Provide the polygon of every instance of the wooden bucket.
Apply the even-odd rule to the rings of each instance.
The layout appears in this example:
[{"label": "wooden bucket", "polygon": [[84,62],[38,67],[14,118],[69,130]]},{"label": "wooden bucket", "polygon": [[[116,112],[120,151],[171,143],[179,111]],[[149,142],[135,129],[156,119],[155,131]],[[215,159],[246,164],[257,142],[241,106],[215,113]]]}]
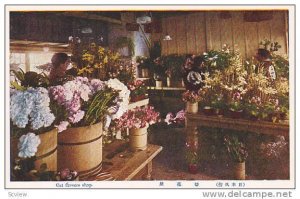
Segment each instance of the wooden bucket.
[{"label": "wooden bucket", "polygon": [[129,142],[130,150],[132,151],[145,150],[147,147],[147,132],[148,126],[146,127],[137,129],[135,128],[130,129],[129,132]]},{"label": "wooden bucket", "polygon": [[66,168],[77,171],[81,179],[88,176],[92,175],[98,172],[102,169],[102,123],[99,123],[89,126],[74,128],[70,128],[58,134],[58,169],[61,170]]},{"label": "wooden bucket", "polygon": [[[34,161],[35,169],[39,169],[42,164],[46,163],[47,165],[48,170],[53,171],[57,171],[57,134],[58,132],[56,128],[52,129],[53,130],[38,135],[41,141],[40,145],[38,146],[36,155],[36,160]],[[10,156],[14,159],[18,157],[18,145],[17,147],[19,140],[15,137],[12,141],[12,156]]]},{"label": "wooden bucket", "polygon": [[194,103],[187,102],[186,105],[186,111],[187,113],[191,113],[195,114],[198,113],[198,102]]},{"label": "wooden bucket", "polygon": [[243,163],[234,163],[233,168],[233,175],[234,179],[239,180],[245,180],[245,162],[241,162]]}]

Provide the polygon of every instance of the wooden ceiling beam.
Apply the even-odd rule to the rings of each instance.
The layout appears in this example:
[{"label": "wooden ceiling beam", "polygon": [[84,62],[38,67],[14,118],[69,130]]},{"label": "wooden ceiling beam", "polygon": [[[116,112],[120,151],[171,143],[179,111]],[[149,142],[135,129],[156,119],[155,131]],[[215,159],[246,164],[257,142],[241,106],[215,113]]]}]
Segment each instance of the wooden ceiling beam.
[{"label": "wooden ceiling beam", "polygon": [[117,19],[112,18],[104,16],[96,15],[98,14],[93,14],[86,12],[78,12],[72,11],[74,12],[63,12],[62,15],[74,17],[81,18],[96,20],[104,21],[107,22],[116,24],[121,25],[122,25],[122,21]]}]

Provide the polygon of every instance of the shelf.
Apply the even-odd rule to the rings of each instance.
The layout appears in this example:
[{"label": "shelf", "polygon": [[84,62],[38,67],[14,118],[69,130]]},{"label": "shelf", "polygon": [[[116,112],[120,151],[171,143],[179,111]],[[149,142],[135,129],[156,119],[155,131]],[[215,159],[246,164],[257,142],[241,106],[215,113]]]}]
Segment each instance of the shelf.
[{"label": "shelf", "polygon": [[275,123],[263,121],[254,121],[243,119],[235,119],[227,117],[209,116],[200,113],[196,114],[188,114],[187,112],[186,117],[186,126],[193,129],[194,127],[198,126],[213,127],[217,128],[230,129],[242,131],[249,132],[265,134],[278,135],[289,136],[289,124],[281,123]]},{"label": "shelf", "polygon": [[128,109],[131,110],[137,107],[139,107],[144,106],[149,104],[149,98],[146,99],[145,99],[135,102],[133,102],[128,105]]},{"label": "shelf", "polygon": [[169,91],[173,90],[184,91],[187,90],[183,87],[155,87],[151,86],[149,87],[148,85],[147,89],[152,90],[171,90]]},{"label": "shelf", "polygon": [[135,79],[138,80],[142,80],[140,81],[148,80],[151,78],[147,78],[139,77]]}]

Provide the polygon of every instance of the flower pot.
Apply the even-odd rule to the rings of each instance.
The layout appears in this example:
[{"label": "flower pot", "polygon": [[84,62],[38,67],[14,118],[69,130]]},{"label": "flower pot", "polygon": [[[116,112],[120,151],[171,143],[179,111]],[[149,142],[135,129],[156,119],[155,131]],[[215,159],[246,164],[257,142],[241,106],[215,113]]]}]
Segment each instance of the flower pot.
[{"label": "flower pot", "polygon": [[196,164],[190,164],[189,163],[188,168],[189,173],[194,174],[196,174],[198,171],[198,165]]},{"label": "flower pot", "polygon": [[[49,171],[56,171],[57,169],[57,136],[58,132],[56,128],[53,129],[47,132],[39,134],[38,136],[39,136],[41,142],[37,149],[37,151],[35,155],[36,158],[34,162],[35,169],[40,169],[41,164],[46,164]],[[12,152],[11,158],[15,159],[16,158],[18,157],[18,145],[19,139],[15,138],[13,140],[12,138],[11,149],[11,154]]]},{"label": "flower pot", "polygon": [[167,86],[168,87],[172,86],[171,85],[171,78],[169,77],[168,76],[166,80]]},{"label": "flower pot", "polygon": [[215,114],[218,116],[223,116],[224,114],[224,109],[215,109]]},{"label": "flower pot", "polygon": [[229,111],[230,113],[230,117],[236,119],[241,119],[243,115],[243,110],[235,111],[230,109]]},{"label": "flower pot", "polygon": [[249,118],[251,121],[257,121],[258,120],[258,116],[252,115],[250,115]]},{"label": "flower pot", "polygon": [[155,83],[156,83],[156,87],[161,88],[162,86],[162,81],[160,80],[156,80]]},{"label": "flower pot", "polygon": [[147,147],[147,133],[148,125],[147,127],[141,128],[133,128],[129,130],[129,142],[130,150],[132,151],[145,150]]},{"label": "flower pot", "polygon": [[235,162],[233,165],[233,178],[236,180],[245,180],[245,162],[239,163]]},{"label": "flower pot", "polygon": [[140,101],[146,98],[145,95],[140,95],[136,96],[131,96],[130,100],[131,102],[135,102]]},{"label": "flower pot", "polygon": [[102,166],[102,122],[96,124],[84,127],[70,128],[58,134],[58,169],[62,170],[66,168],[77,171],[79,175],[80,179],[85,179],[84,178],[97,172],[101,170]]},{"label": "flower pot", "polygon": [[186,111],[187,113],[191,113],[195,114],[198,113],[198,102],[194,103],[188,102],[186,104]]},{"label": "flower pot", "polygon": [[142,76],[143,78],[147,78],[149,75],[149,70],[146,68],[142,68],[141,70]]},{"label": "flower pot", "polygon": [[203,109],[203,113],[208,116],[210,116],[214,115],[214,111],[215,112],[213,108],[208,106],[205,106]]}]

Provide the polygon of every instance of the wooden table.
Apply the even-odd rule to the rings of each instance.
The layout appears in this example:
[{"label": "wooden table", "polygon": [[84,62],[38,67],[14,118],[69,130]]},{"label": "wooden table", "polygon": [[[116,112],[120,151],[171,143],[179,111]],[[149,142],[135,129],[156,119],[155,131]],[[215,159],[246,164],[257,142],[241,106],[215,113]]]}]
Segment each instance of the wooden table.
[{"label": "wooden table", "polygon": [[103,167],[102,172],[109,172],[115,180],[151,180],[152,164],[152,160],[158,155],[161,150],[162,152],[162,147],[160,146],[149,144],[146,150],[142,151],[134,152],[129,151],[128,144],[123,141],[117,140],[112,143],[104,147],[103,156]]},{"label": "wooden table", "polygon": [[201,147],[201,134],[203,131],[200,127],[207,127],[227,129],[236,130],[240,131],[241,133],[245,132],[265,134],[272,135],[282,135],[289,139],[289,123],[275,123],[263,121],[254,121],[242,119],[235,119],[226,117],[212,116],[207,116],[200,113],[196,114],[192,114],[186,113],[186,135],[187,135],[186,139],[186,143],[192,143],[196,144]]}]

